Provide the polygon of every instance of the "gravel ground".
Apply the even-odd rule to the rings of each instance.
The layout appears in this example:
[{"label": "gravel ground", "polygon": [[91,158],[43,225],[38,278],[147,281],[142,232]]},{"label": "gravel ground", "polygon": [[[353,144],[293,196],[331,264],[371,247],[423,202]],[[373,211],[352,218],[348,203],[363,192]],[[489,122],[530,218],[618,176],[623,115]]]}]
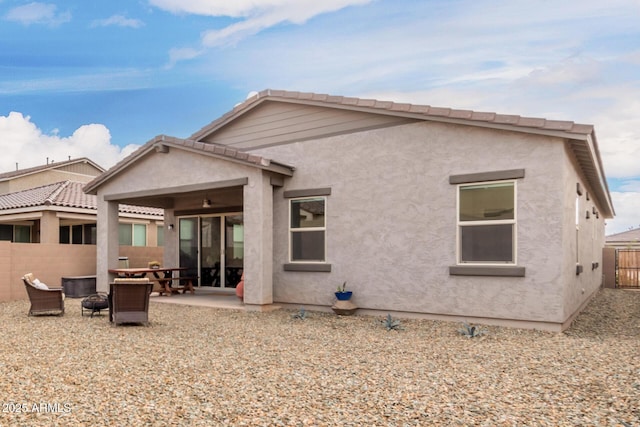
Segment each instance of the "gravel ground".
[{"label": "gravel ground", "polygon": [[362,316],[339,317],[332,314],[310,312],[305,320],[293,319],[293,310],[259,313],[151,303],[149,326],[110,326],[107,315],[91,318],[81,316],[79,299],[67,299],[64,317],[27,317],[28,302],[0,303],[0,320],[5,329],[0,345],[0,395],[2,399],[1,426],[38,425],[48,426],[97,425],[368,426],[468,425],[493,426],[640,426],[640,292],[602,290],[565,334],[486,326],[487,334],[471,340],[457,333],[461,324],[420,320],[401,320],[402,331],[387,331],[378,318]]}]

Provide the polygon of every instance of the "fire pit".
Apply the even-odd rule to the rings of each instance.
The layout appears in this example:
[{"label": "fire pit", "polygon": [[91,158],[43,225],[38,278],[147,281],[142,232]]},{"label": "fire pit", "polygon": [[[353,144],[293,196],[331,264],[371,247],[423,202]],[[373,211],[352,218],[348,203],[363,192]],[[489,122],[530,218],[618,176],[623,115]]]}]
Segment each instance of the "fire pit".
[{"label": "fire pit", "polygon": [[96,313],[100,314],[100,310],[107,309],[109,306],[107,294],[101,293],[89,295],[81,301],[82,313],[83,317],[85,310],[90,310],[91,312],[90,318]]}]

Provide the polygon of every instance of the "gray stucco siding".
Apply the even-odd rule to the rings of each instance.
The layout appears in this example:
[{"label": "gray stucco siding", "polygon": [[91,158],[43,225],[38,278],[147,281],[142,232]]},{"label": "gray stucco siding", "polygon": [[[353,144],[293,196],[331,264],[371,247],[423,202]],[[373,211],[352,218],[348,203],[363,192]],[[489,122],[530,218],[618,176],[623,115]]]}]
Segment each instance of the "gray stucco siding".
[{"label": "gray stucco siding", "polygon": [[[563,191],[557,184],[562,181],[564,148],[562,142],[553,138],[470,127],[431,123],[418,123],[277,146],[256,150],[258,154],[296,166],[295,176],[286,180],[284,188],[274,193],[274,301],[326,305],[332,303],[332,294],[336,286],[346,280],[358,307],[411,312],[558,322],[563,320],[562,295],[562,255]],[[449,275],[449,267],[456,264],[456,186],[449,183],[449,176],[512,169],[524,169],[527,175],[518,181],[517,265],[527,268],[525,277],[473,277]],[[283,266],[288,260],[288,202],[283,196],[284,191],[318,187],[332,188],[327,204],[327,257],[332,266],[331,273],[284,272]]]}]

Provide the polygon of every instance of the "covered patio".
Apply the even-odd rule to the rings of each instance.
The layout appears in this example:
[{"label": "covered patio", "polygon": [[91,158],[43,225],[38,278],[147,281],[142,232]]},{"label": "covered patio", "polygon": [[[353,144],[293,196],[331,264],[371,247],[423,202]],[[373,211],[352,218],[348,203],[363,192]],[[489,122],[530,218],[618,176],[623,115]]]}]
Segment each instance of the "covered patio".
[{"label": "covered patio", "polygon": [[[244,271],[245,278],[244,302],[247,309],[263,310],[273,303],[273,191],[284,184],[285,179],[293,175],[293,168],[261,157],[212,144],[159,136],[148,142],[138,150],[86,186],[84,192],[97,195],[98,206],[97,223],[97,291],[106,292],[115,275],[108,271],[116,268],[118,261],[118,206],[122,204],[156,207],[164,209],[165,241],[163,267],[187,267],[190,274],[199,276],[199,285],[205,280],[213,280],[210,269],[217,263],[220,289],[232,295],[235,283],[230,283],[229,269]],[[205,230],[214,230],[206,234]]]}]

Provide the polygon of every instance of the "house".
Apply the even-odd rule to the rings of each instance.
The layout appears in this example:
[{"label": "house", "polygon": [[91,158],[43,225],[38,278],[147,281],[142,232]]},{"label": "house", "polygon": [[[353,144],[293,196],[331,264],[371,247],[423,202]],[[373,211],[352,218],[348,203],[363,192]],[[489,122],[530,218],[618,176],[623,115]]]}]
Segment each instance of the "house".
[{"label": "house", "polygon": [[636,249],[640,250],[640,228],[634,228],[623,232],[617,233],[607,236],[605,240],[605,246],[610,248],[623,249]]},{"label": "house", "polygon": [[47,164],[34,167],[19,169],[19,164],[16,162],[16,170],[2,173],[0,173],[0,194],[8,194],[66,180],[85,183],[90,181],[105,171],[102,167],[85,157],[58,162],[51,161],[47,158]]},{"label": "house", "polygon": [[[0,277],[0,301],[26,300],[27,296],[20,277],[31,271],[46,283],[60,286],[63,277],[93,275],[96,271],[96,234],[97,206],[96,197],[83,193],[83,185],[106,171],[86,157],[62,162],[51,162],[37,167],[21,169],[0,174],[0,258],[5,274]],[[122,204],[119,213],[119,256],[126,256],[134,266],[146,265],[149,260],[161,258],[163,251],[163,212],[159,209]]]},{"label": "house", "polygon": [[98,290],[106,291],[118,256],[117,213],[119,204],[145,205],[164,209],[166,226],[164,264],[188,267],[201,278],[199,285],[231,290],[237,284],[219,271],[241,267],[245,273],[244,302],[248,309],[262,310],[273,304],[326,308],[332,304],[335,288],[345,280],[361,313],[391,312],[406,315],[557,330],[563,330],[602,285],[601,257],[604,244],[604,220],[614,215],[593,126],[570,122],[308,93],[266,90],[252,97],[185,139],[159,135],[85,186],[85,191],[98,196],[98,237],[97,260]]},{"label": "house", "polygon": [[[96,244],[96,204],[95,196],[85,194],[82,189],[85,184],[102,174],[106,170],[86,157],[59,162],[49,162],[39,166],[0,173],[0,240],[25,243]],[[160,209],[126,205],[121,205],[120,210],[120,241],[121,245],[142,246],[156,246],[163,243],[163,213]]]},{"label": "house", "polygon": [[634,228],[621,232],[606,236],[605,241],[605,247],[603,250],[603,264],[605,271],[605,287],[612,288],[640,288],[640,228]]}]

